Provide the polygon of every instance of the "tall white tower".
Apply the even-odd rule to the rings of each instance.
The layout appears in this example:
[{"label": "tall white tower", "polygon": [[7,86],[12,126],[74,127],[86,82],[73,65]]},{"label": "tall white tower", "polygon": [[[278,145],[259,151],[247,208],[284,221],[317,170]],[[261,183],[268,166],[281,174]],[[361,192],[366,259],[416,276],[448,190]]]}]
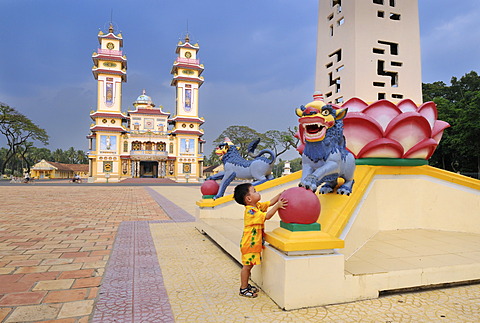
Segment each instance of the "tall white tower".
[{"label": "tall white tower", "polygon": [[120,144],[122,136],[128,131],[124,126],[127,116],[121,112],[122,104],[122,83],[126,81],[127,57],[122,53],[123,41],[121,33],[115,34],[114,29],[111,23],[107,34],[102,31],[98,32],[99,49],[91,55],[94,63],[92,70],[94,77],[97,81],[97,110],[90,113],[90,116],[94,122],[89,129],[91,133],[88,137],[90,141],[89,164],[89,176],[98,181],[119,181],[121,171]]},{"label": "tall white tower", "polygon": [[340,104],[355,96],[367,102],[371,102],[381,99],[386,99],[393,102],[408,98],[412,100],[418,104],[422,102],[421,77],[421,61],[418,6],[417,0],[319,0],[319,14],[315,90],[322,93],[326,102]]},{"label": "tall white tower", "polygon": [[204,122],[204,118],[199,117],[199,90],[205,79],[201,75],[205,69],[198,58],[199,45],[190,43],[190,39],[187,33],[184,41],[179,41],[176,49],[177,57],[173,64],[171,72],[173,75],[171,85],[176,87],[176,104],[175,115],[168,121],[173,127],[169,133],[175,137],[177,152],[176,167],[175,172],[177,182],[198,182],[199,178],[203,176],[203,146],[204,140],[200,138],[205,134],[200,127]]}]

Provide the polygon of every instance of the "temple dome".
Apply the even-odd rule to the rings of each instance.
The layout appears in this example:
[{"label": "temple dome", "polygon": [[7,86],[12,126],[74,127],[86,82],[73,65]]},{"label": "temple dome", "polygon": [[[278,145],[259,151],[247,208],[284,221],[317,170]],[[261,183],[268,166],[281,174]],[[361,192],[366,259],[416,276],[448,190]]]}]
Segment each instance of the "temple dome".
[{"label": "temple dome", "polygon": [[155,106],[150,96],[146,95],[146,91],[144,89],[142,93],[140,96],[138,96],[134,103],[134,105],[141,104],[147,104],[152,106],[153,107]]}]

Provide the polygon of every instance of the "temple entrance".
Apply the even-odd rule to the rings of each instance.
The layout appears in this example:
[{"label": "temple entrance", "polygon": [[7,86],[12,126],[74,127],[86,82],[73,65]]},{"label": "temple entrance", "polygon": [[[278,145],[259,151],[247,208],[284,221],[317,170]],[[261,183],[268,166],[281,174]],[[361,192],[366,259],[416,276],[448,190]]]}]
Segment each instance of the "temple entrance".
[{"label": "temple entrance", "polygon": [[158,162],[154,161],[140,161],[140,177],[145,178],[157,178],[158,176]]}]

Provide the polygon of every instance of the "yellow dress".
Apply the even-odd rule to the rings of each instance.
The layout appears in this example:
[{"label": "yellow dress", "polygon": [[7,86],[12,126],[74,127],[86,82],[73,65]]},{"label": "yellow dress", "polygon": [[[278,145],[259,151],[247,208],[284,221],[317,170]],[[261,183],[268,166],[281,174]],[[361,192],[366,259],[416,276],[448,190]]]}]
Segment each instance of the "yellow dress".
[{"label": "yellow dress", "polygon": [[263,246],[263,237],[264,223],[266,219],[266,212],[270,204],[269,200],[266,202],[258,202],[256,206],[246,206],[244,214],[244,230],[240,245],[242,256],[242,265],[259,265],[261,262],[261,254]]}]

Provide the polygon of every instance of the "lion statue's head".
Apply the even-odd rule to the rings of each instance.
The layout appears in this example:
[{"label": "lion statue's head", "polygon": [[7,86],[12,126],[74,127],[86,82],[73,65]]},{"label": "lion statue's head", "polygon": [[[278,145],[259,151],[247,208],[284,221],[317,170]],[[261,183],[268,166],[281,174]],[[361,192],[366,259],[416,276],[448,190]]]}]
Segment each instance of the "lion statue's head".
[{"label": "lion statue's head", "polygon": [[294,110],[299,118],[299,129],[296,137],[301,140],[301,144],[297,149],[301,154],[306,143],[323,141],[329,134],[329,130],[333,128],[337,122],[341,120],[346,116],[347,108],[337,108],[330,104],[326,104],[321,101],[314,101]]}]

